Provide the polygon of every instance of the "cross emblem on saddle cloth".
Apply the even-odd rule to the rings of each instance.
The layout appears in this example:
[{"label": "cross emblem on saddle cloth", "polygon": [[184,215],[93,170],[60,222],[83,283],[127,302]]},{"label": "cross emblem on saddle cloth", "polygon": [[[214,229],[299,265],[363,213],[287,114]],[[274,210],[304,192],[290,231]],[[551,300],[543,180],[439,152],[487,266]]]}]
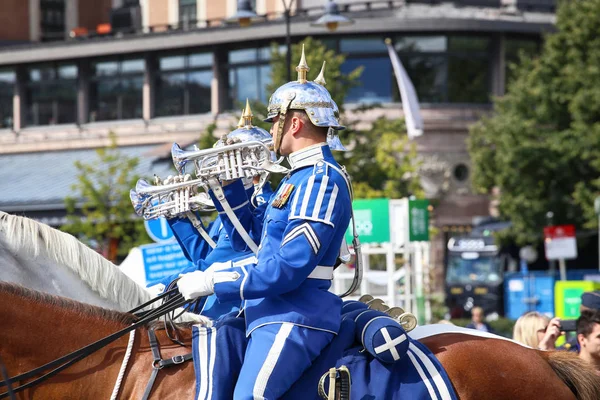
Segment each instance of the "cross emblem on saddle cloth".
[{"label": "cross emblem on saddle cloth", "polygon": [[384,339],[385,343],[375,347],[375,353],[379,354],[389,350],[393,358],[396,361],[400,359],[399,353],[396,347],[397,346],[404,342],[407,338],[406,334],[402,334],[396,338],[392,339],[387,329],[388,328],[383,327],[380,331]]}]

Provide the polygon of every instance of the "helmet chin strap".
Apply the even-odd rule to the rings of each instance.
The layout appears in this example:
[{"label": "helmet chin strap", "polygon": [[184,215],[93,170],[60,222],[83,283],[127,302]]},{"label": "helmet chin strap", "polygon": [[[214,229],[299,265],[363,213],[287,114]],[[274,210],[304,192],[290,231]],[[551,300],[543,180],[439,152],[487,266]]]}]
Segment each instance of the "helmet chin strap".
[{"label": "helmet chin strap", "polygon": [[284,102],[281,105],[279,112],[278,128],[276,132],[276,136],[274,138],[274,150],[278,156],[281,153],[279,153],[282,141],[284,134],[283,132],[286,119],[287,112],[291,104],[295,97],[295,93],[291,92],[288,96],[288,99]]}]

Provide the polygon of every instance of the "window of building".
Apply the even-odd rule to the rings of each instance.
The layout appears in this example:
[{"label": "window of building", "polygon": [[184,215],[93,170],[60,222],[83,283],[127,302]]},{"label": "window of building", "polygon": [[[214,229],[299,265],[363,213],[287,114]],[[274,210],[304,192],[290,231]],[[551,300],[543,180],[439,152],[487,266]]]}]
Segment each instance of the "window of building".
[{"label": "window of building", "polygon": [[194,23],[197,19],[197,0],[179,0],[179,20],[181,24]]},{"label": "window of building", "polygon": [[77,119],[77,66],[73,64],[45,64],[27,68],[26,99],[26,120],[28,125],[45,125],[69,123],[75,123]]},{"label": "window of building", "polygon": [[155,112],[156,116],[170,116],[205,113],[211,111],[211,82],[213,77],[212,66],[212,53],[192,53],[166,56],[159,58],[159,72],[156,84],[156,105]]},{"label": "window of building", "polygon": [[136,59],[102,60],[93,62],[91,66],[89,122],[112,120],[143,118],[143,89],[145,62],[141,57]]},{"label": "window of building", "polygon": [[9,69],[0,69],[0,128],[12,128],[13,124],[13,99],[14,87],[16,83],[16,75],[14,71]]},{"label": "window of building", "polygon": [[270,64],[271,52],[270,46],[261,48],[243,49],[230,51],[228,55],[229,68],[230,101],[233,106],[237,103],[244,103],[247,98],[251,100],[259,100],[265,103],[268,99],[268,94],[266,88],[271,81],[271,68]]},{"label": "window of building", "polygon": [[40,4],[40,17],[41,39],[42,41],[63,40],[65,36],[65,0],[39,0]]},{"label": "window of building", "polygon": [[[419,97],[420,103],[488,103],[490,89],[490,39],[486,37],[456,36],[432,36],[417,35],[396,37],[394,45]],[[348,73],[361,66],[363,71],[358,87],[352,88],[346,96],[346,101],[351,103],[372,104],[399,101],[398,87],[383,38],[379,37],[362,37],[339,39],[339,51],[346,55],[346,61],[341,68],[343,73]]]},{"label": "window of building", "polygon": [[538,55],[540,51],[540,44],[539,40],[526,38],[507,38],[505,41],[505,74],[506,86],[508,87],[515,77],[515,69],[519,63],[521,55],[527,58],[532,58]]}]

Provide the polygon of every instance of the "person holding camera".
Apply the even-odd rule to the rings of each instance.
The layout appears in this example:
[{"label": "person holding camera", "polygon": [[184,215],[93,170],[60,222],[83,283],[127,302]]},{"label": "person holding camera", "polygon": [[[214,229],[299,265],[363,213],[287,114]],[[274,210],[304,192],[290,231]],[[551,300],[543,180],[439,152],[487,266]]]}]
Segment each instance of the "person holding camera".
[{"label": "person holding camera", "polygon": [[[580,312],[589,311],[600,310],[600,291],[595,291],[591,292],[586,292],[582,294],[581,299]],[[566,342],[566,343],[558,348],[560,350],[565,350],[575,352],[579,352],[579,345],[577,335]],[[563,324],[568,324],[568,326],[561,328],[564,331],[576,331],[576,320],[571,320],[569,321],[563,321],[562,320]]]},{"label": "person holding camera", "polygon": [[540,350],[551,350],[555,349],[555,342],[561,334],[561,327],[559,318],[550,319],[546,316],[538,312],[534,311],[525,314],[520,317],[515,324],[513,332],[513,339],[518,342]]}]

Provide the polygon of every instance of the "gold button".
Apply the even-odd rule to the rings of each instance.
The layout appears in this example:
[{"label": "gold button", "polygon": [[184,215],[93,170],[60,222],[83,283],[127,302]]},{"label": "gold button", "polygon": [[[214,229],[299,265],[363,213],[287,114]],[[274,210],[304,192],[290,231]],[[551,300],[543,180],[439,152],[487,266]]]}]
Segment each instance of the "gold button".
[{"label": "gold button", "polygon": [[315,119],[315,122],[318,123],[320,121],[317,119]]}]

